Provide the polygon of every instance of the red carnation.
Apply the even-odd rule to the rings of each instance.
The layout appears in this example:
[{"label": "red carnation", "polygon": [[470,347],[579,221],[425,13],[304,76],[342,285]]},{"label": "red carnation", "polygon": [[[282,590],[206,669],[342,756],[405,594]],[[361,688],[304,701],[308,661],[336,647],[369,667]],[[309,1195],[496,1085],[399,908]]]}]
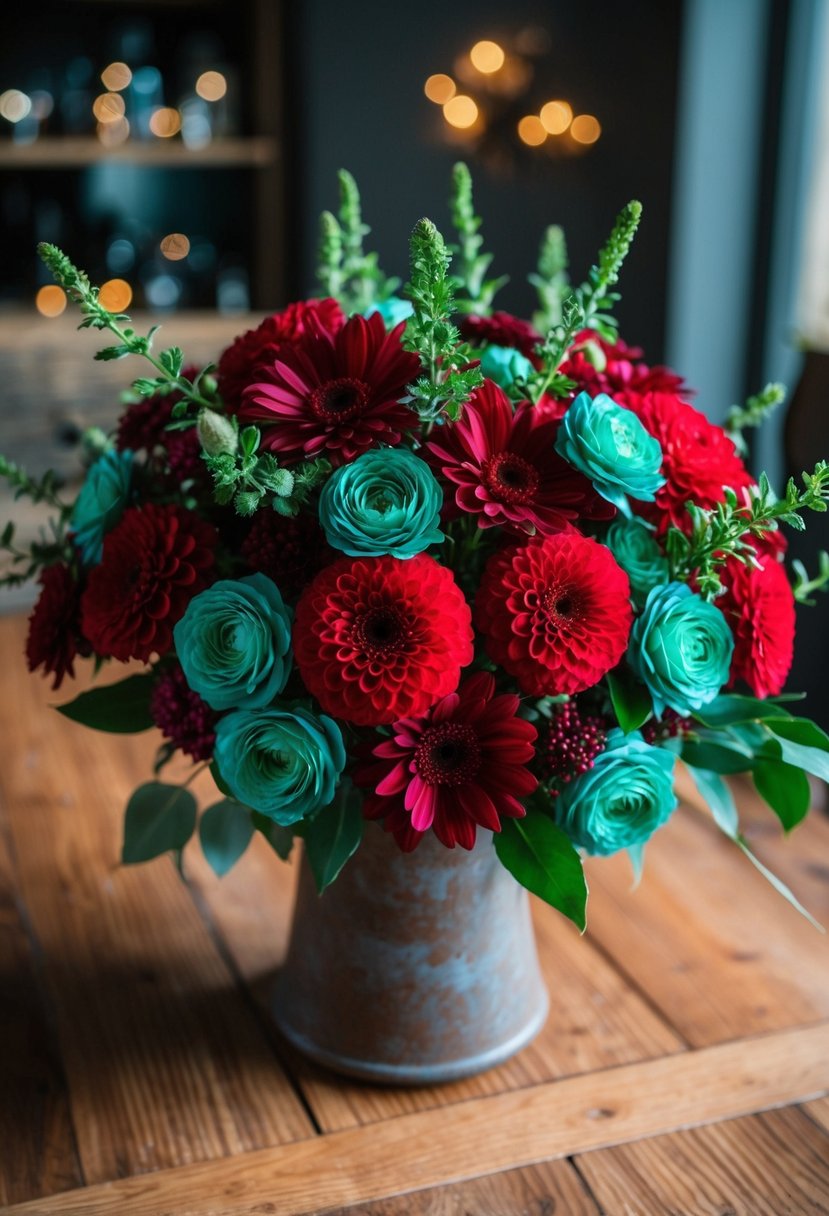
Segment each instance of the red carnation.
[{"label": "red carnation", "polygon": [[339,560],[321,572],[303,595],[297,607],[294,631],[294,655],[303,681],[327,713],[359,725],[378,725],[426,711],[435,701],[456,689],[462,668],[473,659],[470,610],[450,571],[425,554],[404,561],[390,557]]},{"label": "red carnation", "polygon": [[731,684],[741,678],[757,697],[776,695],[782,691],[792,665],[795,628],[795,604],[793,592],[783,565],[771,555],[760,558],[760,570],[731,558],[726,563],[722,575],[727,591],[716,600],[716,605],[724,614],[734,635],[735,645],[731,668]]},{"label": "red carnation", "polygon": [[153,688],[151,702],[151,714],[153,721],[168,741],[195,761],[210,760],[215,742],[215,726],[219,716],[201,697],[188,686],[182,668],[176,664],[159,675]]},{"label": "red carnation", "polygon": [[336,334],[345,323],[345,315],[335,299],[301,301],[289,304],[285,309],[264,319],[259,326],[240,335],[221,355],[217,369],[217,378],[222,399],[234,413],[240,407],[244,390],[256,380],[256,373],[262,364],[272,362],[280,345],[297,342],[307,331],[312,320],[331,335]]},{"label": "red carnation", "polygon": [[591,687],[619,662],[625,650],[632,621],[629,580],[605,546],[574,532],[537,539],[496,552],[487,564],[476,600],[476,624],[485,635],[487,651],[493,661],[515,677],[523,691],[535,696],[573,694]]},{"label": "red carnation", "polygon": [[313,515],[305,513],[293,518],[284,517],[274,511],[260,510],[255,516],[240,551],[249,569],[267,575],[277,586],[285,599],[293,599],[302,591],[325,564],[339,556],[326,542],[318,521]]},{"label": "red carnation", "polygon": [[52,689],[57,690],[67,674],[74,679],[74,660],[78,652],[79,620],[79,588],[70,570],[66,565],[59,563],[43,569],[38,580],[42,589],[29,619],[29,627],[26,645],[26,655],[29,671],[33,672],[41,666],[45,675],[54,675]]},{"label": "red carnation", "polygon": [[378,444],[395,445],[416,425],[416,415],[399,401],[420,368],[418,356],[403,350],[400,343],[405,321],[387,335],[381,314],[375,313],[368,319],[356,314],[334,335],[312,320],[306,333],[293,346],[281,348],[271,365],[259,369],[259,380],[245,391],[239,419],[261,426],[263,448],[276,452],[285,464],[323,455],[336,466],[353,460],[365,450]]},{"label": "red carnation", "polygon": [[172,647],[172,628],[182,615],[190,599],[207,585],[217,539],[215,529],[192,512],[179,506],[147,504],[142,508],[127,509],[116,527],[104,537],[102,562],[91,570],[81,603],[82,629],[97,654],[125,661],[131,658],[147,661],[154,652],[162,654]]},{"label": "red carnation", "polygon": [[506,312],[498,311],[489,316],[469,315],[463,319],[460,326],[462,335],[466,340],[477,344],[483,342],[504,347],[517,349],[537,367],[541,365],[534,348],[543,340],[531,324]]},{"label": "red carnation", "polygon": [[535,727],[517,716],[520,700],[515,694],[495,695],[495,681],[489,673],[477,673],[462,683],[457,691],[441,698],[424,717],[399,720],[393,725],[393,737],[380,743],[372,752],[379,761],[357,772],[356,781],[374,791],[366,796],[363,810],[367,819],[384,818],[386,830],[393,832],[400,847],[407,852],[413,850],[430,828],[446,847],[473,848],[478,825],[498,833],[502,817],[522,817],[526,812],[519,799],[532,793],[538,782],[525,766],[534,756]]},{"label": "red carnation", "polygon": [[518,532],[548,534],[564,530],[578,518],[605,519],[612,517],[615,509],[596,494],[590,482],[554,450],[558,423],[542,416],[530,405],[514,412],[505,392],[491,381],[485,381],[472,397],[458,422],[444,426],[426,447],[430,460],[455,487],[455,503],[461,511],[477,514],[480,528],[501,525]]}]

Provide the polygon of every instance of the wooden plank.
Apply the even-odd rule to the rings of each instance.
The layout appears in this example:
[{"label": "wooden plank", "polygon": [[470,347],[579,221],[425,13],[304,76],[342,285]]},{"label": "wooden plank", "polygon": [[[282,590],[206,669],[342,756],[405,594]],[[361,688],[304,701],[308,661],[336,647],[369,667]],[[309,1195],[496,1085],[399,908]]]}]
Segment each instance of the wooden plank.
[{"label": "wooden plank", "polygon": [[577,1165],[603,1210],[633,1216],[664,1216],[668,1212],[681,1212],[683,1216],[814,1216],[829,1213],[829,1137],[794,1107],[640,1141],[578,1157]]},{"label": "wooden plank", "polygon": [[49,711],[47,685],[24,675],[19,654],[20,623],[0,620],[0,663],[19,680],[17,697],[6,702],[2,718],[7,760],[0,778],[19,870],[21,895],[43,951],[43,966],[56,1016],[82,1168],[88,1182],[235,1153],[312,1134],[314,1130],[244,995],[237,987],[168,857],[138,868],[118,866],[123,805],[137,779],[146,779],[156,739],[96,735]]},{"label": "wooden plank", "polygon": [[804,1105],[803,1109],[815,1122],[828,1131],[829,1131],[829,1098],[822,1098]]},{"label": "wooden plank", "polygon": [[398,1194],[414,1185],[438,1186],[746,1114],[820,1096],[829,1091],[829,1022],[624,1066],[420,1112],[279,1147],[67,1193],[9,1209],[13,1216],[246,1216],[258,1210],[273,1216],[299,1216],[325,1207],[363,1204]]}]

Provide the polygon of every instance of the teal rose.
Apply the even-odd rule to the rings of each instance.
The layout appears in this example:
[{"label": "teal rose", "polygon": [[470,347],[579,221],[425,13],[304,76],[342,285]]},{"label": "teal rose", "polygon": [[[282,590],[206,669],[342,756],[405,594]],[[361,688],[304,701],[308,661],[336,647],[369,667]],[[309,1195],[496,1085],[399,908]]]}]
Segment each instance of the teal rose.
[{"label": "teal rose", "polygon": [[338,468],[326,483],[319,500],[319,518],[329,544],[349,556],[390,555],[399,559],[408,559],[445,540],[439,527],[443,496],[440,486],[427,464],[412,452],[402,448],[369,450],[352,462]]},{"label": "teal rose", "polygon": [[533,365],[521,352],[513,348],[492,344],[486,346],[480,355],[480,368],[484,376],[492,380],[507,391],[516,380],[526,381],[533,372]]},{"label": "teal rose", "polygon": [[266,707],[283,690],[291,669],[291,634],[292,616],[275,584],[263,574],[257,573],[239,580],[221,580],[196,596],[189,603],[184,615],[174,628],[175,648],[189,686],[215,710]]},{"label": "teal rose", "polygon": [[633,412],[620,406],[606,394],[600,393],[594,399],[583,391],[573,401],[562,420],[555,446],[560,455],[591,480],[597,492],[626,514],[630,514],[627,496],[643,501],[652,501],[665,480],[661,473],[662,453],[659,442],[649,434]]},{"label": "teal rose", "polygon": [[365,315],[370,316],[377,312],[382,317],[387,329],[392,330],[402,321],[406,320],[413,315],[414,309],[410,301],[397,296],[391,296],[386,299],[373,305],[366,311]]},{"label": "teal rose", "polygon": [[674,582],[650,590],[643,611],[634,623],[629,644],[628,657],[631,666],[651,692],[656,716],[660,717],[667,705],[681,715],[687,715],[712,701],[728,679],[734,644],[729,627],[723,614],[715,605],[704,600],[684,584]]},{"label": "teal rose", "polygon": [[641,520],[619,516],[608,529],[604,541],[621,567],[628,575],[634,600],[638,603],[643,603],[651,589],[668,582],[668,562],[661,550],[650,527]]},{"label": "teal rose", "polygon": [[214,756],[223,780],[237,800],[284,826],[293,824],[331,803],[345,764],[346,754],[341,733],[334,720],[298,706],[292,709],[236,710],[222,717],[217,724]]},{"label": "teal rose", "polygon": [[635,849],[645,843],[655,831],[667,821],[678,803],[673,786],[674,755],[667,750],[647,744],[637,730],[626,735],[617,727],[608,732],[606,749],[597,757],[591,769],[565,786],[555,804],[557,821],[574,843],[590,854],[609,855],[623,849]]},{"label": "teal rose", "polygon": [[96,565],[101,561],[104,537],[120,519],[129,500],[132,480],[133,452],[129,450],[122,452],[108,450],[103,452],[89,469],[73,509],[71,520],[75,544],[79,550],[83,565]]}]

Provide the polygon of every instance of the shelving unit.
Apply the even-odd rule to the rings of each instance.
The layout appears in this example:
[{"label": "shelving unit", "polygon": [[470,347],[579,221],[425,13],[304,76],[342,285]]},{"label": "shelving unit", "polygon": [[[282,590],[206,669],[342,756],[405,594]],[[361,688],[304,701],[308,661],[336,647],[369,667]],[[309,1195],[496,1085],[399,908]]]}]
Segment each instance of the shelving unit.
[{"label": "shelving unit", "polygon": [[47,137],[28,144],[0,143],[0,169],[9,168],[32,169],[83,168],[104,163],[122,163],[174,169],[239,167],[266,168],[278,162],[280,150],[279,142],[275,136],[256,136],[219,139],[200,149],[188,149],[180,144],[163,141],[141,142],[134,140],[115,148],[105,148],[92,136],[66,137]]}]

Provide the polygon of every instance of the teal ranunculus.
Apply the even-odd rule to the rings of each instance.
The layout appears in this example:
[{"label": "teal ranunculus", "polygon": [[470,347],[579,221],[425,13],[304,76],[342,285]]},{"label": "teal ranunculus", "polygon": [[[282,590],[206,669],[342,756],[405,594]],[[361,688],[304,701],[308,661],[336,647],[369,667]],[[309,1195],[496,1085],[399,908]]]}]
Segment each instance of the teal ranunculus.
[{"label": "teal ranunculus", "polygon": [[483,374],[507,391],[517,379],[526,381],[533,372],[533,365],[521,352],[513,348],[491,344],[484,348],[480,357],[480,367]]},{"label": "teal ranunculus", "polygon": [[184,615],[174,628],[175,647],[188,684],[212,709],[260,708],[270,705],[285,686],[291,667],[291,614],[274,582],[260,572],[239,580],[221,580],[196,596],[189,602]]},{"label": "teal ranunculus", "polygon": [[96,565],[101,561],[104,537],[120,519],[129,501],[134,453],[129,450],[120,452],[111,449],[102,453],[88,471],[72,512],[71,523],[74,534],[74,544],[79,548],[83,565]]},{"label": "teal ranunculus", "polygon": [[389,555],[406,560],[445,540],[439,526],[444,494],[427,463],[405,448],[380,448],[367,451],[351,463],[341,466],[328,480],[320,496],[319,517],[329,545],[350,556]]},{"label": "teal ranunculus", "polygon": [[713,604],[694,594],[686,584],[675,582],[650,590],[642,613],[634,623],[629,644],[628,659],[632,668],[647,686],[652,696],[656,716],[660,717],[667,706],[684,716],[711,702],[728,679],[734,644],[730,629],[722,612]]},{"label": "teal ranunculus", "polygon": [[402,321],[406,320],[413,315],[414,309],[411,301],[395,296],[391,296],[384,300],[372,305],[366,312],[367,317],[372,315],[376,312],[380,314],[388,330],[394,329]]},{"label": "teal ranunculus", "polygon": [[661,473],[662,453],[659,442],[649,434],[633,412],[617,404],[606,394],[600,393],[593,399],[583,391],[573,401],[562,420],[555,446],[560,455],[590,479],[598,493],[626,514],[630,514],[627,496],[644,501],[652,501],[665,480]]},{"label": "teal ranunculus", "polygon": [[628,576],[633,597],[640,604],[644,602],[649,592],[653,587],[666,584],[668,580],[668,562],[661,550],[650,527],[640,519],[630,519],[620,516],[610,526],[604,538],[604,542]]},{"label": "teal ranunculus", "polygon": [[292,709],[236,710],[222,717],[217,724],[214,756],[223,779],[236,799],[285,827],[297,822],[331,803],[347,759],[340,729],[332,719],[298,706]]},{"label": "teal ranunculus", "polygon": [[667,821],[678,803],[673,786],[674,755],[667,750],[647,744],[637,730],[626,735],[617,727],[608,732],[606,749],[596,759],[591,769],[564,786],[555,804],[557,821],[574,843],[590,854],[606,855],[643,845],[654,832]]}]

